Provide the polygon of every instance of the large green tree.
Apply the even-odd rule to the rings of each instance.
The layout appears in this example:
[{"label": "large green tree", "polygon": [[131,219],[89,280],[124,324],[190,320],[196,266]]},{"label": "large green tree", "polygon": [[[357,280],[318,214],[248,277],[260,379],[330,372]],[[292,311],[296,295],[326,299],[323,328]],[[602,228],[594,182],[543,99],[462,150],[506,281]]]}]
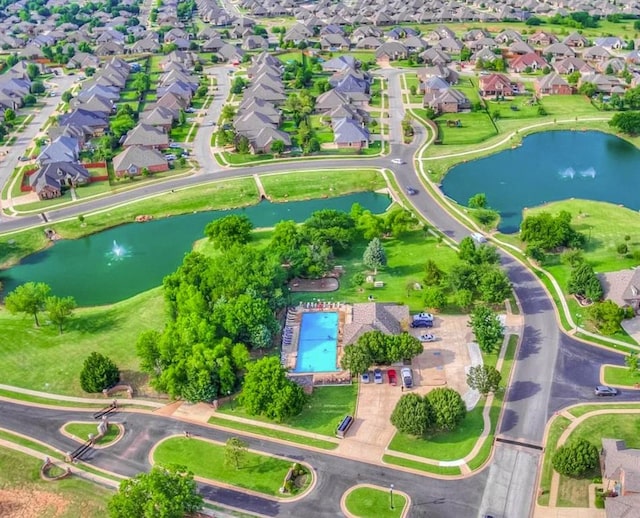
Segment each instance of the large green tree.
[{"label": "large green tree", "polygon": [[620,330],[621,323],[625,316],[625,311],[614,302],[610,300],[606,300],[602,302],[597,302],[587,308],[587,317],[600,332],[605,335],[612,335]]},{"label": "large green tree", "polygon": [[585,439],[575,439],[568,444],[564,445],[557,449],[552,458],[552,465],[557,472],[563,475],[574,477],[580,476],[591,470],[593,470],[598,466],[599,460],[598,448],[594,445]]},{"label": "large green tree", "polygon": [[470,326],[475,336],[477,342],[481,350],[486,353],[491,353],[501,344],[504,337],[503,327],[496,313],[487,307],[482,305],[476,307],[470,315]]},{"label": "large green tree", "polygon": [[555,216],[547,212],[543,212],[525,217],[521,225],[520,239],[529,244],[534,244],[547,251],[562,247],[581,248],[584,243],[584,236],[571,227],[571,214],[566,211],[562,211]]},{"label": "large green tree", "polygon": [[80,375],[80,384],[83,390],[89,393],[97,393],[113,386],[119,381],[120,373],[115,363],[109,358],[99,353],[94,351],[85,360]]},{"label": "large green tree", "polygon": [[450,431],[456,429],[464,419],[466,415],[466,409],[465,404],[459,393],[452,389],[448,388],[436,388],[427,394],[426,398],[430,405],[433,417],[433,428],[439,431]]},{"label": "large green tree", "polygon": [[569,278],[567,286],[569,293],[586,297],[594,301],[599,301],[603,295],[603,290],[600,281],[594,271],[592,266],[586,262],[582,262],[573,267]]},{"label": "large green tree", "polygon": [[232,214],[210,222],[205,228],[205,234],[217,249],[226,249],[235,244],[245,244],[250,241],[253,229],[253,225],[247,216]]},{"label": "large green tree", "polygon": [[467,383],[470,388],[478,390],[484,397],[491,392],[496,392],[499,388],[501,381],[501,374],[496,368],[490,365],[479,365],[477,366],[471,366],[467,375]]},{"label": "large green tree", "polygon": [[50,321],[54,324],[58,325],[60,334],[63,334],[63,326],[73,314],[73,311],[76,307],[76,303],[74,298],[70,296],[68,297],[49,296],[45,301],[45,307]]},{"label": "large green tree", "polygon": [[416,436],[421,436],[425,435],[432,425],[433,421],[432,410],[428,399],[415,393],[405,394],[400,398],[393,411],[390,418],[391,422],[400,432]]},{"label": "large green tree", "polygon": [[368,244],[363,254],[363,264],[368,268],[374,270],[374,275],[377,274],[378,269],[386,266],[387,260],[385,252],[379,238],[375,237]]},{"label": "large green tree", "polygon": [[197,486],[192,473],[180,466],[172,466],[166,467],[154,466],[149,473],[142,473],[132,478],[123,480],[120,484],[119,491],[110,500],[108,504],[109,517],[114,518],[183,518],[200,510],[203,505],[203,498],[197,493]]},{"label": "large green tree", "polygon": [[261,415],[279,422],[300,413],[306,400],[302,387],[287,377],[287,371],[281,364],[279,358],[275,356],[268,356],[247,365],[243,388],[239,401],[250,415]]},{"label": "large green tree", "polygon": [[631,135],[636,135],[640,133],[640,111],[629,111],[627,112],[619,112],[614,115],[609,122],[610,126],[624,133]]},{"label": "large green tree", "polygon": [[28,282],[19,286],[13,291],[6,296],[5,301],[5,306],[12,314],[19,313],[23,313],[33,315],[36,326],[39,326],[38,313],[44,309],[47,297],[49,296],[51,290],[49,286],[44,283]]}]

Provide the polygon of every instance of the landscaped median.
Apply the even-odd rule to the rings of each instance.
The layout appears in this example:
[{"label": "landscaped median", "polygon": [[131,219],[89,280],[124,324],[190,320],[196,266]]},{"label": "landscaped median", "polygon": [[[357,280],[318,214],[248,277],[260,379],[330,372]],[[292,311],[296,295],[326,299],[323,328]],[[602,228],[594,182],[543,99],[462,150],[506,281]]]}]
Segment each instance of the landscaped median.
[{"label": "landscaped median", "polygon": [[344,514],[350,518],[369,518],[374,516],[378,518],[400,518],[407,515],[411,501],[409,496],[405,493],[396,489],[391,486],[387,489],[378,486],[368,485],[359,485],[351,488],[344,494],[341,500],[341,507]]},{"label": "landscaped median", "polygon": [[[315,485],[315,474],[310,465],[297,463],[295,468],[293,462],[267,454],[250,451],[245,451],[236,467],[225,462],[225,444],[202,438],[174,436],[160,441],[150,453],[150,462],[166,465],[174,464],[183,465],[195,475],[200,481],[217,485],[236,487],[255,494],[277,500],[288,500],[303,496]],[[291,471],[304,473],[293,473],[295,482],[293,491],[282,492],[281,488],[285,485],[285,478]]]},{"label": "landscaped median", "polygon": [[99,448],[104,448],[109,446],[121,439],[124,434],[124,428],[121,424],[109,423],[106,433],[102,437],[98,437],[98,422],[69,422],[61,428],[62,433],[80,442],[85,442],[91,433],[96,438],[92,447]]}]

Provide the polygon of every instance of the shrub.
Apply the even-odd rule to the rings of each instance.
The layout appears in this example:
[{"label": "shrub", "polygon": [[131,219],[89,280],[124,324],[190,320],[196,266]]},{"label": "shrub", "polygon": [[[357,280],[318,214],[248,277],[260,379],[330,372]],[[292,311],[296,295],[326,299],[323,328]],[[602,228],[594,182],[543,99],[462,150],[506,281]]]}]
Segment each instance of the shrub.
[{"label": "shrub", "polygon": [[628,247],[626,243],[622,243],[617,246],[617,252],[618,254],[623,255],[627,254],[628,251]]},{"label": "shrub", "polygon": [[438,430],[443,431],[451,431],[458,427],[464,419],[466,415],[466,407],[459,393],[452,389],[448,388],[437,388],[428,393],[425,399],[429,402],[433,416],[433,427]]},{"label": "shrub", "polygon": [[80,374],[80,385],[85,392],[92,393],[100,392],[115,385],[119,381],[120,375],[118,368],[112,360],[105,356],[97,352],[93,352],[84,360],[83,368]]},{"label": "shrub", "polygon": [[559,473],[567,476],[578,477],[595,468],[599,462],[599,456],[597,447],[585,439],[577,439],[566,445],[562,446],[553,454],[552,461],[553,468]]}]

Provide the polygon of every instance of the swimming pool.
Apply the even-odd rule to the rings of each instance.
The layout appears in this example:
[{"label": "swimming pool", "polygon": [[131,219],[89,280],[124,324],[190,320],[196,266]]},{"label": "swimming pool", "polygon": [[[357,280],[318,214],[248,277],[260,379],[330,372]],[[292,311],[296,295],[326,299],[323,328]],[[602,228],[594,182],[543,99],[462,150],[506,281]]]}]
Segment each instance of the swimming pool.
[{"label": "swimming pool", "polygon": [[337,348],[338,312],[318,312],[316,313],[303,313],[301,323],[298,345],[297,361],[294,372],[337,372]]}]

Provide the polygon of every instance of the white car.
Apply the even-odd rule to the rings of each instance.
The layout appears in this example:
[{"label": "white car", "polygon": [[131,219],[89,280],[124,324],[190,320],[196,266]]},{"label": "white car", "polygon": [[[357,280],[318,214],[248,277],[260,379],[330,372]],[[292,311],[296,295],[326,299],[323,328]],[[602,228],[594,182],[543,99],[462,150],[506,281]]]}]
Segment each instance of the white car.
[{"label": "white car", "polygon": [[418,314],[413,316],[413,320],[422,320],[433,321],[434,317],[433,314],[429,313],[420,313]]},{"label": "white car", "polygon": [[428,333],[427,334],[423,334],[419,336],[419,340],[422,342],[434,342],[436,339],[435,335]]},{"label": "white car", "polygon": [[403,368],[402,367],[401,372],[402,383],[405,388],[410,388],[413,386],[413,382],[412,373],[410,368]]},{"label": "white car", "polygon": [[395,158],[390,161],[394,164],[396,164],[400,165],[404,164],[404,161],[402,159],[398,158]]}]

